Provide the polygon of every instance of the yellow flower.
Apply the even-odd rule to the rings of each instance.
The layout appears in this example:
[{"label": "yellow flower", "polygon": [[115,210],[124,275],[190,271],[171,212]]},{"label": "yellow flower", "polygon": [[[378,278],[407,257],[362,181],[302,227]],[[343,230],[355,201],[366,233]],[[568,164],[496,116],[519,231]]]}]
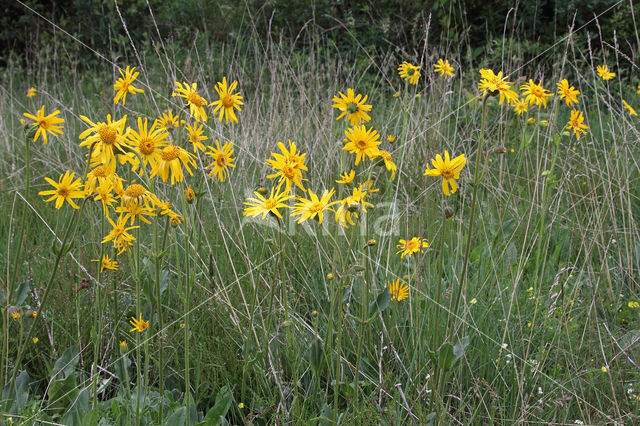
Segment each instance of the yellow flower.
[{"label": "yellow flower", "polygon": [[120,340],[120,348],[124,350],[127,349],[127,344],[126,340],[122,340],[121,342]]},{"label": "yellow flower", "polygon": [[557,93],[559,94],[561,99],[565,99],[567,106],[573,106],[574,103],[578,103],[577,95],[581,93],[572,86],[569,86],[567,79],[564,79],[557,83],[558,91]]},{"label": "yellow flower", "polygon": [[[456,192],[458,188],[455,180],[460,178],[460,173],[466,163],[466,158],[463,154],[451,160],[448,151],[445,151],[445,156],[444,161],[438,153],[435,159],[430,160],[434,168],[435,169],[430,169],[428,165],[424,175],[433,176],[443,176],[442,184],[443,194],[448,195]],[[449,186],[451,186],[451,191],[450,193]]]},{"label": "yellow flower", "polygon": [[240,409],[243,409],[244,407],[244,405],[241,401],[238,405],[239,410]]},{"label": "yellow flower", "polygon": [[171,96],[178,96],[186,99],[190,110],[190,116],[194,117],[196,121],[207,121],[207,116],[204,107],[208,105],[207,101],[197,93],[197,82],[190,85],[186,82],[182,83],[175,81],[175,89]]},{"label": "yellow flower", "polygon": [[391,143],[395,142],[396,138],[396,137],[392,135],[388,135],[387,138],[386,138],[389,143]]},{"label": "yellow flower", "polygon": [[378,146],[381,142],[379,140],[380,135],[373,128],[368,130],[364,125],[360,126],[356,126],[345,131],[348,141],[343,147],[342,149],[356,155],[355,165],[358,165],[362,158],[366,155],[371,159],[378,155]]},{"label": "yellow flower", "polygon": [[531,117],[527,119],[527,122],[530,124],[534,124],[535,122],[535,118],[533,117]]},{"label": "yellow flower", "polygon": [[333,273],[329,273],[328,275],[327,273],[327,279],[329,280],[333,280],[334,276]]},{"label": "yellow flower", "polygon": [[521,85],[520,89],[525,91],[522,94],[526,96],[524,100],[526,102],[530,105],[535,105],[539,107],[542,105],[545,109],[546,107],[547,98],[554,95],[548,91],[541,86],[541,81],[536,85],[533,80],[529,78],[529,82]]},{"label": "yellow flower", "polygon": [[378,157],[383,159],[386,169],[392,173],[391,178],[391,180],[394,180],[397,169],[397,165],[393,162],[391,154],[388,152],[383,150],[379,150],[378,153]]},{"label": "yellow flower", "polygon": [[416,85],[419,78],[421,74],[419,73],[420,66],[415,66],[405,60],[397,69],[400,76],[403,80],[408,80],[411,85]]},{"label": "yellow flower", "polygon": [[168,109],[167,113],[162,113],[161,116],[156,119],[154,123],[159,127],[164,128],[168,131],[172,127],[177,128],[181,124],[185,123],[184,119],[179,121],[178,116],[173,115],[172,111]]},{"label": "yellow flower", "polygon": [[72,200],[75,198],[85,198],[85,193],[82,189],[82,182],[80,178],[73,180],[75,175],[74,173],[67,170],[64,174],[60,175],[58,183],[47,177],[44,179],[56,189],[51,190],[41,191],[37,195],[51,195],[51,197],[44,201],[49,202],[55,200],[55,208],[59,210],[66,200],[74,209],[79,209],[79,206]]},{"label": "yellow flower", "polygon": [[365,212],[367,208],[373,208],[372,204],[366,201],[366,198],[370,196],[369,193],[373,191],[366,190],[362,184],[359,188],[354,187],[351,195],[337,202],[340,206],[335,210],[335,220],[345,228],[348,228],[348,224],[355,225],[354,218],[358,220],[360,211]]},{"label": "yellow flower", "polygon": [[450,65],[448,60],[439,59],[435,65],[434,63],[434,72],[439,72],[441,76],[444,76],[445,78],[449,78],[449,76],[453,76],[454,70],[454,68]]},{"label": "yellow flower", "polygon": [[171,182],[172,186],[176,182],[182,182],[184,178],[182,167],[183,164],[189,175],[193,175],[190,166],[195,168],[196,164],[192,154],[181,148],[175,145],[168,145],[162,150],[160,159],[152,170],[150,176],[152,178],[159,175],[165,183],[171,173]]},{"label": "yellow flower", "polygon": [[628,303],[628,307],[631,309],[636,309],[640,307],[640,303],[637,301],[629,301]]},{"label": "yellow flower", "polygon": [[607,373],[608,372],[608,368],[606,366],[602,366],[601,369],[601,370],[603,373]]},{"label": "yellow flower", "polygon": [[397,254],[401,254],[401,258],[404,258],[405,255],[411,257],[414,253],[418,252],[422,252],[422,249],[429,247],[427,240],[422,238],[414,237],[409,240],[400,239],[399,244],[395,246],[400,250],[395,253]]},{"label": "yellow flower", "polygon": [[34,344],[37,344],[39,340],[37,337],[34,337],[32,340]]},{"label": "yellow flower", "polygon": [[[398,98],[400,95],[400,93],[399,92],[395,92],[393,95],[394,98]],[[640,92],[640,85],[639,87],[639,94]]]},{"label": "yellow flower", "polygon": [[192,203],[195,198],[195,193],[191,186],[189,185],[185,191],[185,195],[187,202]]},{"label": "yellow flower", "polygon": [[524,100],[519,99],[516,101],[514,101],[513,106],[514,111],[520,116],[523,112],[527,112],[528,108],[528,103]]},{"label": "yellow flower", "polygon": [[36,88],[34,87],[30,87],[27,92],[26,97],[34,97],[36,94]]},{"label": "yellow flower", "polygon": [[348,172],[343,173],[340,175],[341,179],[336,181],[336,183],[348,184],[352,182],[354,180],[355,174],[355,170],[352,169],[351,171],[347,173]]},{"label": "yellow flower", "polygon": [[308,193],[310,198],[308,199],[298,196],[292,216],[300,216],[297,223],[301,223],[309,219],[317,219],[320,224],[322,223],[324,211],[326,210],[335,211],[329,207],[339,202],[328,202],[334,193],[334,189],[327,191],[325,190],[321,198],[317,198],[319,197],[309,189]]},{"label": "yellow flower", "polygon": [[11,314],[13,320],[18,320],[20,318],[20,314],[18,310],[14,310]]},{"label": "yellow flower", "polygon": [[389,281],[388,284],[389,291],[391,295],[391,300],[397,300],[398,302],[407,298],[408,298],[409,289],[408,285],[404,282],[400,282],[400,279],[394,279],[396,280]]},{"label": "yellow flower", "polygon": [[597,73],[602,79],[603,80],[609,80],[614,78],[616,74],[609,71],[609,69],[607,65],[598,65],[597,68]]},{"label": "yellow flower", "polygon": [[213,160],[206,168],[212,168],[209,172],[209,177],[217,177],[219,182],[224,182],[225,177],[229,175],[229,168],[235,168],[235,164],[233,164],[236,158],[232,156],[234,152],[233,147],[233,143],[228,141],[221,147],[219,142],[216,138],[216,148],[209,146],[206,152]]},{"label": "yellow flower", "polygon": [[101,273],[104,269],[113,270],[118,270],[118,262],[114,260],[112,261],[108,255],[104,254],[101,260],[97,259],[92,259],[92,261],[96,262],[100,262],[100,271]]},{"label": "yellow flower", "polygon": [[227,124],[231,121],[233,124],[238,122],[234,109],[234,108],[241,112],[240,106],[243,105],[242,96],[238,93],[233,93],[238,83],[234,81],[227,87],[226,77],[223,77],[223,81],[216,84],[215,89],[221,99],[212,103],[214,107],[214,114],[219,111],[219,120],[221,123],[224,117]]},{"label": "yellow flower", "polygon": [[193,127],[189,124],[186,125],[187,133],[188,131],[189,141],[192,145],[194,154],[199,149],[205,152],[206,148],[205,145],[200,141],[207,140],[207,137],[203,135],[204,128],[201,124],[199,127],[197,121]]},{"label": "yellow flower", "polygon": [[477,303],[477,299],[475,298],[473,298],[470,302],[470,304],[474,305],[475,304]]},{"label": "yellow flower", "polygon": [[62,134],[63,127],[59,124],[64,123],[64,119],[55,116],[61,112],[57,110],[50,114],[45,116],[44,111],[44,104],[41,109],[37,111],[35,116],[28,113],[22,114],[26,117],[35,121],[30,124],[37,127],[33,140],[36,141],[41,134],[45,144],[47,144],[47,133],[56,134]]},{"label": "yellow flower", "polygon": [[267,214],[272,214],[279,218],[283,218],[278,209],[281,208],[291,208],[284,202],[289,200],[292,196],[288,194],[288,191],[280,192],[275,192],[275,188],[272,188],[269,198],[264,198],[259,192],[254,192],[257,198],[249,198],[243,203],[248,205],[243,212],[243,216],[249,216],[254,217],[262,214],[262,219],[265,219]]},{"label": "yellow flower", "polygon": [[638,115],[633,107],[632,107],[623,99],[622,101],[624,108],[628,110],[629,114],[629,115],[634,116],[638,116]]},{"label": "yellow flower", "polygon": [[309,169],[304,165],[306,153],[302,153],[296,152],[296,143],[289,140],[289,149],[288,151],[282,142],[278,142],[278,146],[282,154],[271,152],[273,159],[267,159],[266,164],[271,166],[277,172],[266,176],[269,178],[279,178],[277,189],[285,182],[285,192],[289,192],[293,183],[303,191],[307,191],[302,185],[302,181],[307,179],[302,178],[302,171],[306,171]]},{"label": "yellow flower", "polygon": [[143,160],[144,166],[148,165],[152,168],[160,161],[161,155],[160,149],[169,143],[169,135],[166,130],[166,127],[159,125],[157,121],[153,123],[150,129],[148,129],[148,121],[145,117],[143,122],[141,117],[137,118],[138,131],[130,128],[127,137],[130,142]]},{"label": "yellow flower", "polygon": [[142,317],[142,313],[140,313],[139,318],[139,319],[134,318],[136,317],[131,317],[131,318],[130,322],[133,327],[130,331],[131,332],[136,331],[140,332],[144,332],[148,327],[149,325],[149,321],[144,321]]},{"label": "yellow flower", "polygon": [[102,241],[103,244],[112,240],[114,248],[119,249],[118,255],[125,251],[129,245],[132,245],[135,238],[126,231],[128,231],[139,227],[137,226],[126,227],[127,219],[121,215],[120,216],[115,224],[110,217],[106,216],[113,228],[110,232]]},{"label": "yellow flower", "polygon": [[508,104],[512,105],[520,96],[510,88],[510,82],[506,81],[506,77],[503,78],[501,70],[497,75],[490,69],[481,69],[480,72],[481,76],[481,80],[478,85],[481,92],[484,96],[487,91],[493,92],[498,91],[500,96],[499,101],[501,105],[506,98]]},{"label": "yellow flower", "polygon": [[133,82],[135,81],[139,74],[139,72],[134,72],[135,67],[131,68],[127,65],[125,72],[123,73],[122,69],[118,69],[121,76],[114,84],[114,90],[117,92],[114,98],[114,104],[118,103],[121,98],[122,100],[122,104],[125,105],[126,97],[128,93],[134,94],[139,93],[143,93],[144,91],[133,86]]},{"label": "yellow flower", "polygon": [[346,115],[345,119],[349,120],[351,126],[359,125],[362,121],[366,122],[370,120],[370,116],[366,113],[372,109],[372,105],[365,104],[368,96],[366,94],[363,99],[361,94],[355,95],[353,89],[348,88],[346,97],[343,93],[339,92],[339,96],[334,96],[332,100],[334,103],[333,108],[337,108],[342,113],[335,119],[338,120]]},{"label": "yellow flower", "polygon": [[584,120],[583,113],[575,109],[571,111],[571,115],[570,119],[566,128],[569,129],[573,129],[575,135],[578,140],[582,134],[587,134],[586,129],[590,128],[583,123]]},{"label": "yellow flower", "polygon": [[133,149],[127,143],[126,138],[130,130],[125,131],[126,120],[127,116],[123,116],[120,120],[112,121],[111,115],[107,115],[107,122],[93,122],[87,117],[80,115],[81,119],[91,126],[80,134],[78,138],[83,139],[79,146],[85,146],[90,149],[93,145],[92,158],[106,167],[108,175],[114,173],[116,166],[116,155],[127,155],[127,150]]}]

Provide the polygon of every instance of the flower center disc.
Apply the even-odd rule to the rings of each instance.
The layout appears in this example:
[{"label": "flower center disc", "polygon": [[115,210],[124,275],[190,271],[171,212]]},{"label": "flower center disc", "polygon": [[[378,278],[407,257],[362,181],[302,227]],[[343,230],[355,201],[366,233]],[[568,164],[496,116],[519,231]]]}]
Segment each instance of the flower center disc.
[{"label": "flower center disc", "polygon": [[223,167],[226,165],[226,161],[224,155],[220,154],[219,154],[216,159],[216,163],[218,167]]},{"label": "flower center disc", "polygon": [[276,205],[276,200],[270,198],[266,200],[265,201],[265,208],[269,210],[273,209]]},{"label": "flower center disc", "polygon": [[204,101],[204,99],[196,93],[189,93],[187,97],[188,102],[196,106],[197,107],[201,107]]},{"label": "flower center disc", "polygon": [[161,155],[163,160],[166,161],[170,161],[174,160],[178,157],[179,151],[177,147],[175,146],[169,146],[163,150]]},{"label": "flower center disc", "polygon": [[141,185],[139,184],[130,184],[126,189],[124,193],[125,196],[129,198],[136,198],[136,199],[142,196],[146,193],[146,189]]},{"label": "flower center disc", "polygon": [[98,133],[103,143],[108,145],[112,145],[116,142],[117,136],[117,131],[110,126],[104,124],[98,129]]},{"label": "flower center disc", "polygon": [[365,150],[367,147],[367,142],[363,140],[358,140],[355,144],[358,149],[361,150]]},{"label": "flower center disc", "polygon": [[229,108],[233,107],[234,103],[233,97],[229,94],[225,94],[224,96],[223,94],[221,101],[224,108]]},{"label": "flower center disc", "polygon": [[69,196],[70,192],[68,188],[64,187],[60,188],[59,188],[57,192],[60,197],[64,197],[65,198]]},{"label": "flower center disc", "polygon": [[139,148],[141,153],[146,156],[150,155],[154,152],[155,148],[155,145],[151,139],[147,138],[144,138],[140,140],[139,144]]}]

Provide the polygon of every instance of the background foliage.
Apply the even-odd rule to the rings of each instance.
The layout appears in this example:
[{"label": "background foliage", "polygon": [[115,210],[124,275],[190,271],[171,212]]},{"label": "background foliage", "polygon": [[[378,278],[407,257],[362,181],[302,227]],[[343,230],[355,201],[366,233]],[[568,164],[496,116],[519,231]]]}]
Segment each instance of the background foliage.
[{"label": "background foliage", "polygon": [[[131,54],[131,45],[123,28],[122,19],[137,42],[147,45],[170,39],[187,44],[201,38],[210,42],[229,42],[248,34],[268,39],[285,39],[295,48],[307,47],[317,41],[318,37],[308,37],[307,27],[315,28],[312,34],[328,39],[341,56],[357,55],[358,47],[365,47],[373,55],[383,57],[385,52],[396,51],[404,56],[421,56],[427,27],[431,45],[442,45],[447,51],[468,52],[460,58],[470,65],[480,60],[485,51],[500,50],[502,37],[521,39],[524,57],[532,57],[551,46],[573,26],[574,30],[587,26],[580,41],[586,48],[590,40],[594,51],[603,48],[596,39],[600,33],[605,40],[614,40],[614,32],[622,53],[633,59],[638,55],[638,42],[634,30],[634,14],[630,13],[629,2],[610,0],[544,0],[523,2],[504,0],[493,1],[489,8],[484,1],[435,0],[393,1],[279,0],[268,1],[248,0],[244,4],[233,1],[180,0],[168,2],[157,0],[139,0],[108,2],[93,0],[22,0],[5,2],[0,8],[0,57],[3,64],[12,55],[16,55],[27,64],[36,65],[42,58],[44,45],[59,48],[54,54],[81,55],[81,67],[93,64],[97,59],[91,50],[119,55]],[[52,21],[84,43],[89,50],[68,37],[61,37]],[[640,14],[640,7],[633,5],[635,14]],[[155,21],[150,18],[149,9],[154,13]],[[49,19],[49,24],[37,14]]]}]

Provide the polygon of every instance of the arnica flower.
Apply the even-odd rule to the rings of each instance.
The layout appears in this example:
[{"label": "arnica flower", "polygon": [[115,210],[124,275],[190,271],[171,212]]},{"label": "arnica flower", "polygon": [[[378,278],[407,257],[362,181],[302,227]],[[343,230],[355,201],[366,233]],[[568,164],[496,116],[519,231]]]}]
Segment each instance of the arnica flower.
[{"label": "arnica flower", "polygon": [[161,126],[154,122],[149,130],[148,125],[148,120],[145,118],[138,117],[137,122],[138,130],[130,129],[127,138],[131,144],[140,155],[145,167],[148,165],[152,168],[158,163],[161,157],[161,149],[170,142],[168,134],[165,127]]},{"label": "arnica flower", "polygon": [[243,203],[248,206],[243,212],[243,216],[247,216],[254,217],[262,215],[262,219],[265,219],[267,214],[271,214],[281,219],[282,215],[278,209],[283,208],[289,208],[291,207],[284,203],[293,197],[287,193],[288,191],[279,192],[273,187],[268,198],[263,197],[258,191],[254,192],[257,198],[249,198]]},{"label": "arnica flower", "polygon": [[454,74],[454,68],[450,65],[448,60],[439,59],[435,65],[434,63],[434,72],[438,72],[442,76],[448,79],[448,78],[453,76]]},{"label": "arnica flower", "polygon": [[134,318],[136,317],[131,317],[131,318],[130,322],[133,327],[130,331],[131,332],[136,331],[140,332],[144,332],[148,327],[149,325],[149,321],[144,321],[142,317],[142,313],[140,313],[139,318],[139,319]]},{"label": "arnica flower", "polygon": [[513,104],[513,108],[515,112],[519,115],[520,115],[528,110],[528,104],[525,100],[517,99]]},{"label": "arnica flower", "polygon": [[566,128],[568,129],[572,129],[577,139],[579,139],[581,134],[587,134],[586,129],[590,128],[584,124],[583,125],[584,120],[583,113],[577,110],[573,109],[571,113],[570,119]]},{"label": "arnica flower", "polygon": [[133,86],[133,82],[135,81],[139,74],[139,72],[134,72],[135,67],[132,68],[128,65],[124,73],[119,67],[119,72],[121,76],[114,84],[114,90],[117,92],[114,98],[114,104],[118,103],[121,98],[122,100],[122,104],[125,105],[126,97],[127,93],[134,94],[139,93],[143,93],[144,91]]},{"label": "arnica flower", "polygon": [[482,69],[479,71],[481,75],[481,80],[478,85],[480,91],[485,95],[487,91],[493,92],[498,91],[500,96],[499,100],[499,104],[502,104],[505,98],[510,106],[519,98],[518,94],[511,89],[510,82],[506,81],[506,77],[503,78],[501,70],[497,75],[490,69]]},{"label": "arnica flower", "polygon": [[212,168],[209,172],[210,177],[216,177],[219,182],[223,182],[229,174],[231,168],[235,168],[234,162],[236,158],[232,156],[234,152],[233,147],[233,143],[228,141],[221,147],[219,142],[216,138],[216,147],[208,146],[208,149],[205,154],[208,155],[214,160],[205,168]]},{"label": "arnica flower", "polygon": [[105,179],[100,181],[99,185],[92,190],[92,195],[95,191],[94,201],[100,201],[102,205],[103,209],[103,213],[106,218],[108,216],[109,206],[110,208],[115,200],[112,194],[113,188],[114,188],[113,181],[109,179]]},{"label": "arnica flower", "polygon": [[132,245],[135,238],[134,236],[128,233],[128,231],[139,227],[135,226],[126,227],[127,220],[121,215],[116,222],[113,222],[110,217],[106,217],[112,226],[112,230],[106,235],[102,241],[103,244],[112,241],[113,245],[118,250],[118,255],[127,250],[128,246]]},{"label": "arnica flower", "polygon": [[152,178],[159,175],[165,183],[171,174],[171,182],[172,186],[176,182],[183,182],[184,176],[182,168],[183,164],[189,175],[193,175],[190,166],[195,168],[196,164],[192,154],[185,150],[175,145],[169,145],[161,151],[160,159],[152,170],[150,176]]},{"label": "arnica flower", "polygon": [[336,183],[347,184],[351,183],[354,180],[355,176],[355,170],[352,169],[350,172],[345,172],[340,175],[341,179],[340,180],[336,180]]},{"label": "arnica flower", "polygon": [[85,192],[88,197],[95,192],[95,188],[103,181],[110,181],[110,176],[107,172],[105,166],[99,165],[87,173],[85,184]]},{"label": "arnica flower", "polygon": [[22,114],[26,117],[35,121],[30,124],[37,127],[33,140],[36,141],[42,134],[44,144],[48,144],[47,133],[51,133],[53,135],[58,134],[62,134],[63,127],[59,124],[64,123],[64,119],[55,116],[60,113],[59,109],[48,115],[45,115],[44,110],[44,104],[41,109],[37,111],[35,116],[28,113]]},{"label": "arnica flower", "polygon": [[572,86],[569,86],[567,79],[564,79],[557,83],[558,91],[557,93],[560,95],[560,98],[565,100],[567,106],[573,106],[574,103],[578,103],[577,95],[581,93]]},{"label": "arnica flower", "polygon": [[538,84],[535,84],[533,80],[529,78],[529,82],[521,85],[520,89],[523,90],[523,95],[525,95],[524,101],[531,105],[535,104],[539,109],[541,105],[546,109],[547,98],[554,95],[542,87],[540,79]]},{"label": "arnica flower", "polygon": [[185,189],[185,197],[188,203],[192,203],[195,198],[195,192],[190,185]]},{"label": "arnica flower", "polygon": [[37,195],[52,196],[44,201],[49,202],[55,200],[55,208],[59,210],[65,201],[71,205],[74,209],[79,209],[79,206],[72,200],[75,198],[85,198],[85,193],[82,188],[82,180],[79,178],[73,181],[75,174],[67,170],[65,173],[60,175],[58,183],[47,177],[44,179],[56,189],[41,191]]},{"label": "arnica flower", "polygon": [[209,139],[203,135],[204,131],[204,127],[202,125],[198,125],[198,123],[194,123],[193,127],[189,124],[186,125],[186,129],[189,137],[189,141],[192,145],[194,153],[200,150],[205,151],[206,149],[205,145],[201,141]]},{"label": "arnica flower", "polygon": [[323,215],[326,210],[335,211],[329,207],[339,202],[335,201],[330,203],[330,200],[335,191],[333,188],[329,191],[325,190],[320,198],[309,189],[309,199],[298,196],[297,198],[297,202],[294,207],[293,216],[300,216],[297,223],[301,223],[309,219],[316,219],[321,224],[323,220]]},{"label": "arnica flower", "polygon": [[361,126],[356,126],[345,131],[348,142],[344,145],[342,149],[356,155],[355,165],[358,165],[365,155],[371,159],[376,157],[379,151],[378,146],[382,142],[378,141],[380,136],[376,130],[372,129],[368,129],[363,125]]},{"label": "arnica flower", "polygon": [[359,219],[359,212],[366,213],[367,208],[373,208],[372,204],[366,201],[366,199],[369,195],[368,190],[363,190],[362,186],[358,188],[353,187],[352,195],[338,201],[339,206],[335,211],[335,221],[345,228],[348,228],[348,224],[355,225],[354,218]]},{"label": "arnica flower", "polygon": [[389,143],[394,143],[396,139],[397,138],[393,135],[388,135],[387,138],[386,138]]},{"label": "arnica flower", "polygon": [[614,78],[616,74],[609,71],[609,69],[607,65],[598,65],[597,68],[597,73],[602,79],[603,80],[610,80]]},{"label": "arnica flower", "polygon": [[[435,169],[430,169],[428,165],[424,175],[433,176],[443,176],[442,185],[443,193],[448,196],[449,195],[456,192],[458,188],[457,183],[454,181],[459,178],[460,173],[466,163],[466,159],[464,154],[454,158],[455,159],[450,159],[448,151],[445,151],[445,156],[444,161],[438,153],[435,159],[430,160],[434,168]],[[451,191],[449,190],[449,186],[451,187]]]},{"label": "arnica flower", "polygon": [[27,92],[26,97],[34,97],[36,94],[36,88],[34,87],[30,87]]},{"label": "arnica flower", "polygon": [[115,172],[116,164],[116,155],[127,155],[128,150],[132,149],[127,143],[126,138],[129,131],[125,132],[126,121],[127,115],[116,121],[112,121],[111,115],[107,115],[107,122],[93,122],[87,117],[80,115],[81,119],[91,126],[80,134],[78,138],[83,139],[79,146],[85,146],[90,149],[95,144],[92,154],[92,159],[94,159],[107,168],[107,172],[111,174]]},{"label": "arnica flower", "polygon": [[190,110],[190,116],[194,117],[196,121],[207,121],[207,116],[204,107],[208,105],[207,101],[197,93],[197,82],[190,85],[186,82],[182,83],[175,81],[175,89],[171,96],[178,96],[186,99]]},{"label": "arnica flower", "polygon": [[397,169],[397,165],[393,162],[392,157],[390,153],[384,150],[379,150],[378,153],[378,158],[382,159],[387,170],[391,172],[391,180],[394,180]]},{"label": "arnica flower", "polygon": [[289,192],[293,184],[300,188],[303,192],[307,190],[302,186],[302,181],[307,179],[302,178],[302,171],[307,171],[308,169],[304,164],[307,153],[302,153],[296,152],[297,149],[295,143],[289,140],[289,151],[282,142],[278,142],[278,146],[282,154],[271,152],[273,159],[267,159],[266,164],[271,166],[277,172],[266,176],[269,178],[279,178],[277,189],[284,183],[285,184],[285,192]]},{"label": "arnica flower", "polygon": [[118,270],[118,262],[114,260],[112,261],[109,256],[105,254],[105,255],[102,256],[102,259],[92,259],[92,261],[96,262],[100,262],[100,272],[103,272],[104,269],[113,270]]},{"label": "arnica flower", "polygon": [[363,98],[361,94],[355,95],[353,89],[348,88],[346,97],[342,92],[339,92],[339,97],[334,95],[332,101],[336,103],[332,106],[342,112],[336,119],[337,120],[343,117],[349,121],[351,126],[359,125],[362,121],[366,122],[370,120],[370,116],[366,113],[372,109],[372,105],[365,104],[368,96],[366,94]]},{"label": "arnica flower", "polygon": [[162,113],[156,120],[154,123],[159,127],[163,128],[168,131],[172,128],[177,128],[180,124],[184,124],[186,122],[183,120],[179,120],[178,116],[173,115],[172,111],[168,110],[166,113]]},{"label": "arnica flower", "polygon": [[404,60],[401,65],[397,68],[400,77],[405,80],[408,80],[411,85],[416,85],[419,78],[421,74],[419,73],[420,66],[416,66]]},{"label": "arnica flower", "polygon": [[409,289],[408,285],[404,282],[400,282],[400,279],[394,279],[396,280],[389,281],[388,284],[389,291],[391,295],[391,300],[395,300],[399,302],[400,301],[408,298]]},{"label": "arnica flower", "polygon": [[622,102],[624,107],[629,113],[629,115],[634,116],[638,116],[638,115],[633,107],[631,107],[623,98]]},{"label": "arnica flower", "polygon": [[234,123],[238,122],[234,109],[241,111],[241,105],[243,105],[242,96],[238,93],[233,93],[233,92],[237,86],[238,82],[234,80],[228,87],[227,84],[226,77],[223,77],[223,81],[216,84],[215,89],[221,99],[215,101],[211,104],[214,108],[214,114],[219,112],[219,121],[222,122],[224,116],[226,124],[230,122]]},{"label": "arnica flower", "polygon": [[418,252],[422,252],[423,247],[428,249],[429,245],[426,239],[414,237],[409,240],[400,239],[399,244],[395,246],[400,250],[395,253],[397,254],[401,254],[401,258],[404,258],[406,256],[411,257],[414,253]]},{"label": "arnica flower", "polygon": [[133,183],[126,188],[122,196],[123,204],[115,209],[116,213],[124,214],[123,219],[125,223],[129,219],[132,226],[137,218],[148,224],[152,223],[144,216],[156,216],[155,210],[156,198],[152,193],[148,191],[140,184]]}]

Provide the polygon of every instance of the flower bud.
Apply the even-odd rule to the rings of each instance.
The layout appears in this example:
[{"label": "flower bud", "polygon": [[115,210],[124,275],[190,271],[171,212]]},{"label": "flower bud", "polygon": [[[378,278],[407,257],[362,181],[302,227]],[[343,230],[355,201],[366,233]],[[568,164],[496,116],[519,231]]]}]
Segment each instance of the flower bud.
[{"label": "flower bud", "polygon": [[455,212],[453,208],[447,206],[444,211],[445,217],[447,219],[451,219],[455,214]]},{"label": "flower bud", "polygon": [[329,273],[327,276],[328,281],[329,280],[333,280],[334,276],[333,273]]},{"label": "flower bud", "polygon": [[370,247],[372,247],[376,245],[377,243],[375,239],[371,239],[367,242],[367,246]]},{"label": "flower bud", "polygon": [[193,189],[192,189],[190,185],[185,191],[185,196],[188,203],[191,204],[195,198],[195,193]]}]

